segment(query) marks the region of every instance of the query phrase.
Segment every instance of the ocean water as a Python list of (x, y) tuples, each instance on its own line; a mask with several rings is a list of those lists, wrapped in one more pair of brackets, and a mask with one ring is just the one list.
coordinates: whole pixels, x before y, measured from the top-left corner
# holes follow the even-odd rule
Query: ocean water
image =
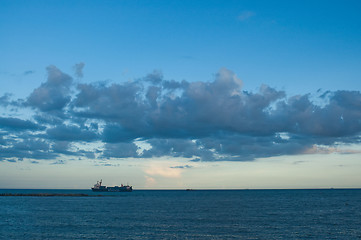
[[(0, 239), (361, 239), (361, 190), (353, 189), (331, 189), (327, 190), (199, 190), (195, 191), (161, 190), (136, 190), (130, 193), (117, 193), (111, 196), (99, 197), (58, 197), (14, 196), (0, 197)], [(80, 193), (93, 194), (88, 190), (0, 190), (0, 193), (10, 192), (15, 193)]]

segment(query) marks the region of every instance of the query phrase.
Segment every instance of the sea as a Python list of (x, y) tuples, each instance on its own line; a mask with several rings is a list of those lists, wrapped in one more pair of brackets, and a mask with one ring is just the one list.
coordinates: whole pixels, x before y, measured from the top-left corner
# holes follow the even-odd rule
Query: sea
[[(318, 239), (361, 239), (361, 189), (314, 189), (310, 190), (196, 190), (192, 191), (178, 190), (135, 190), (131, 192), (104, 194), (104, 196), (0, 196), (0, 239), (138, 239)], [(81, 194), (98, 195), (90, 190), (25, 190), (3, 189), (0, 193), (46, 193)]]

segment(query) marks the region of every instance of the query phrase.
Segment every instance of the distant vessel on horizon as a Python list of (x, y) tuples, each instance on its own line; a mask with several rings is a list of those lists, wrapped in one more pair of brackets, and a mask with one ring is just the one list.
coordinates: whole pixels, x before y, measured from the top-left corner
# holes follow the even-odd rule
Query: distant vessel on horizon
[(132, 186), (126, 185), (121, 184), (121, 186), (116, 186), (112, 187), (102, 186), (102, 178), (99, 182), (98, 180), (97, 183), (90, 189), (95, 192), (132, 192)]

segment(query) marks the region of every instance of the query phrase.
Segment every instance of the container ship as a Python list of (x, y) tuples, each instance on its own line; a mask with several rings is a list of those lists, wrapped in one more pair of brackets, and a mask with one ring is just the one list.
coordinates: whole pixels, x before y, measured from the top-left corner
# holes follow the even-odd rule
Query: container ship
[(97, 182), (91, 189), (95, 192), (132, 192), (132, 186), (126, 185), (121, 184), (121, 186), (116, 186), (112, 187), (102, 186), (102, 180), (98, 181)]

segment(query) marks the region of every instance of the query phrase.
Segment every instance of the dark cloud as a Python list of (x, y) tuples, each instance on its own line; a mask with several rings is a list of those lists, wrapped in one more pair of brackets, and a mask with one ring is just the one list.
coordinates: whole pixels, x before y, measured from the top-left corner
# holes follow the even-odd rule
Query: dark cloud
[(56, 114), (54, 113), (50, 114), (39, 112), (41, 113), (37, 113), (39, 114), (34, 115), (34, 119), (40, 124), (49, 125), (59, 125), (63, 124), (64, 120), (64, 115), (62, 114)]
[(47, 81), (38, 88), (33, 91), (28, 98), (26, 102), (26, 105), (39, 109), (44, 112), (63, 109), (69, 102), (71, 98), (70, 97), (70, 87), (72, 83), (72, 78), (68, 75), (63, 73), (58, 69), (54, 66), (47, 67), (48, 77)]
[(174, 166), (169, 168), (173, 168), (178, 169), (176, 168), (180, 169), (183, 169), (192, 168), (192, 166), (188, 165), (185, 165), (181, 166)]
[(110, 143), (106, 143), (108, 144), (105, 144), (105, 149), (103, 152), (103, 157), (108, 158), (118, 158), (139, 157), (138, 152), (137, 154), (138, 147), (133, 143), (118, 143), (114, 144)]
[(12, 94), (7, 93), (5, 94), (4, 95), (0, 97), (0, 106), (6, 107), (9, 106), (18, 107), (23, 105), (24, 101), (20, 99), (16, 100), (11, 100), (11, 98)]
[(22, 159), (26, 158), (30, 159), (47, 160), (54, 159), (59, 155), (52, 153), (54, 152), (49, 151), (50, 147), (48, 143), (42, 140), (30, 139), (26, 140), (28, 139), (22, 138), (25, 139), (17, 142), (11, 141), (6, 141), (6, 146), (0, 146), (0, 161), (7, 160)]
[[(0, 139), (0, 145), (4, 151), (0, 155), (8, 159), (14, 153), (13, 157), (40, 159), (46, 154), (52, 157), (64, 155), (91, 158), (141, 158), (147, 158), (167, 156), (188, 158), (192, 161), (248, 161), (253, 159), (284, 155), (292, 155), (308, 153), (316, 145), (333, 147), (339, 144), (360, 143), (361, 121), (361, 95), (359, 91), (327, 91), (323, 93), (319, 90), (317, 99), (309, 94), (286, 97), (286, 93), (263, 84), (256, 92), (247, 92), (242, 89), (243, 82), (231, 71), (224, 68), (214, 75), (214, 80), (209, 82), (193, 82), (169, 80), (165, 79), (161, 72), (156, 71), (143, 78), (123, 83), (72, 84), (72, 78), (51, 65), (48, 69), (48, 80), (30, 94), (24, 104), (35, 109), (33, 118), (36, 122), (8, 117), (0, 117), (0, 128), (4, 131)], [(76, 142), (99, 142), (104, 145), (92, 151), (75, 148)], [(18, 136), (19, 140), (12, 138), (9, 132), (26, 132), (21, 130), (33, 131), (28, 135), (30, 143)], [(4, 95), (0, 100), (0, 105), (7, 107), (10, 103), (9, 95)], [(84, 65), (78, 63), (75, 67), (77, 77), (81, 77)], [(151, 146), (144, 149), (134, 143), (140, 140)]]
[(73, 103), (79, 110), (78, 114), (84, 117), (108, 120), (121, 123), (126, 127), (131, 127), (135, 122), (137, 125), (144, 115), (144, 105), (139, 101), (141, 88), (137, 83), (126, 83), (122, 85), (118, 84), (113, 84), (110, 86), (99, 85), (83, 84), (78, 85), (79, 92)]
[(5, 106), (5, 107), (9, 105), (10, 103), (10, 98), (11, 94), (4, 94), (4, 95), (0, 97), (0, 106)]
[(156, 71), (154, 71), (146, 76), (144, 79), (144, 81), (147, 81), (151, 83), (156, 85), (157, 84), (161, 83), (163, 80), (163, 76), (162, 72), (158, 71), (154, 70)]
[(66, 161), (62, 160), (58, 160), (54, 162), (53, 161), (52, 165), (61, 165), (66, 163)]
[(85, 129), (83, 129), (77, 126), (72, 126), (60, 125), (53, 128), (51, 128), (47, 129), (46, 134), (47, 132), (47, 138), (56, 140), (65, 141), (84, 141), (89, 142), (98, 139), (98, 135), (95, 133), (89, 130)]
[(15, 143), (13, 146), (16, 150), (27, 151), (37, 151), (48, 152), (50, 148), (48, 143), (46, 141), (38, 139), (24, 139), (23, 141)]
[(81, 150), (79, 151), (77, 152), (86, 158), (89, 159), (94, 159), (96, 158), (95, 153), (90, 151)]
[(0, 117), (0, 129), (2, 129), (12, 131), (32, 130), (40, 130), (44, 129), (44, 127), (33, 122), (28, 120), (24, 120), (16, 118), (8, 117), (9, 118)]
[(74, 68), (75, 74), (76, 77), (81, 78), (83, 77), (83, 69), (85, 65), (82, 61), (81, 63), (75, 64)]
[(323, 107), (318, 106), (312, 103), (307, 95), (293, 97), (287, 102), (283, 102), (279, 104), (274, 112), (274, 116), (281, 125), (283, 132), (289, 132), (297, 134), (309, 135), (315, 137), (345, 137), (358, 134), (361, 130), (361, 113), (360, 109), (361, 100), (361, 96), (360, 92), (341, 91), (337, 91), (330, 96), (329, 103)]
[(52, 146), (53, 153), (54, 152), (60, 154), (69, 155), (73, 155), (75, 154), (71, 151), (69, 151), (71, 143), (70, 141), (55, 141)]
[(122, 142), (126, 142), (131, 141), (137, 138), (137, 136), (136, 132), (129, 129), (123, 127), (119, 124), (115, 123), (108, 123), (105, 127), (102, 134), (103, 140), (105, 142), (111, 143)]
[(30, 70), (25, 71), (23, 74), (26, 75), (30, 75), (34, 73), (34, 71)]
[(52, 152), (56, 154), (71, 156), (85, 157), (90, 159), (94, 159), (95, 157), (95, 153), (90, 151), (86, 151), (73, 146), (71, 141), (53, 141), (53, 143), (51, 147)]
[(210, 161), (215, 159), (213, 153), (210, 149), (206, 149), (200, 146), (199, 142), (191, 140), (178, 138), (174, 139), (166, 139), (154, 138), (147, 141), (152, 147), (151, 149), (143, 151), (142, 157), (146, 157), (148, 158), (155, 157), (168, 156), (179, 157), (192, 158), (195, 156), (199, 156), (202, 160), (206, 161)]
[[(229, 134), (217, 137), (209, 137), (198, 140), (200, 145), (205, 149), (212, 149), (212, 153), (216, 153), (218, 157), (213, 156), (213, 160), (234, 161), (248, 161), (257, 158), (265, 158), (271, 156), (290, 155), (301, 154), (311, 147), (314, 142), (309, 142), (307, 138), (303, 138), (298, 136), (292, 136), (287, 140), (281, 138), (280, 135), (276, 134), (272, 136), (250, 136), (238, 134)], [(209, 160), (204, 158), (203, 158), (200, 160)]]

